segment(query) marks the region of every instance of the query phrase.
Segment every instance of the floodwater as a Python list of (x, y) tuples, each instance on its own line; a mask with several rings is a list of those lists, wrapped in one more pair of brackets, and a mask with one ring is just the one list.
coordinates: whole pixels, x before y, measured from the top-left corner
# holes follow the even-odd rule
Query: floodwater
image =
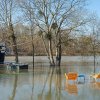
[[(19, 71), (7, 69), (6, 68), (5, 66), (0, 66), (0, 100), (100, 100), (100, 82), (99, 78), (95, 83), (89, 76), (93, 73), (93, 64), (91, 64), (83, 63), (80, 59), (80, 61), (78, 60), (79, 63), (78, 64), (76, 59), (76, 62), (77, 63), (73, 62), (72, 66), (70, 63), (73, 60), (75, 61), (75, 59), (74, 59), (68, 58), (71, 60), (69, 60), (70, 62), (65, 64), (65, 60), (64, 63), (60, 68), (58, 67), (50, 67), (48, 63), (46, 62), (45, 64), (43, 61), (43, 57), (41, 58), (42, 62), (38, 60), (38, 58), (36, 62), (40, 62), (42, 63), (35, 63), (35, 67), (33, 72), (32, 67), (31, 65), (30, 65), (28, 70)], [(84, 74), (85, 76), (85, 82), (83, 78), (84, 77), (78, 78), (78, 80), (74, 82), (72, 81), (67, 82), (65, 77), (64, 74), (70, 72), (76, 72), (79, 74)], [(96, 65), (96, 72), (98, 72), (100, 71), (99, 62)], [(67, 58), (69, 57), (64, 57), (64, 59), (69, 59)], [(27, 63), (28, 62), (27, 60), (27, 56), (26, 59)], [(80, 58), (75, 57), (78, 59)], [(100, 60), (99, 58), (98, 62)], [(4, 69), (2, 68), (5, 67)], [(89, 62), (88, 60), (87, 62)], [(24, 58), (25, 60), (25, 57)], [(40, 60), (40, 57), (39, 58)], [(85, 59), (86, 61), (86, 58)], [(92, 63), (92, 60), (91, 61)]]

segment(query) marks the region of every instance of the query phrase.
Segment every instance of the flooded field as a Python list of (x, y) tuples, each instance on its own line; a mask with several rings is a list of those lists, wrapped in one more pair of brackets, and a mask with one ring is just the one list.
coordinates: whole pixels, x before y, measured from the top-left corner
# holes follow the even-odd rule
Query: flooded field
[[(100, 100), (100, 80), (98, 80), (95, 82), (89, 77), (93, 72), (93, 68), (92, 59), (88, 58), (86, 63), (83, 62), (86, 61), (86, 58), (81, 60), (80, 57), (73, 58), (64, 57), (63, 63), (61, 67), (60, 68), (52, 67), (49, 66), (48, 61), (46, 57), (40, 57), (35, 59), (35, 65), (34, 72), (31, 65), (31, 57), (21, 58), (20, 56), (20, 61), (23, 62), (29, 62), (30, 65), (28, 70), (22, 71), (22, 70), (18, 72), (16, 71), (3, 69), (3, 68), (0, 71), (0, 100)], [(67, 82), (64, 74), (69, 72), (78, 72), (76, 73), (85, 75), (85, 82), (84, 80), (81, 76), (81, 78), (78, 78), (78, 80), (74, 82), (72, 81)], [(99, 61), (100, 59), (97, 59), (96, 70), (96, 72), (100, 72)], [(7, 61), (13, 60), (13, 58), (8, 59), (7, 57), (6, 60)], [(70, 62), (73, 62), (71, 65)], [(4, 66), (0, 66), (1, 67), (3, 67)], [(76, 60), (76, 64), (75, 62)], [(87, 63), (88, 62), (90, 63)]]

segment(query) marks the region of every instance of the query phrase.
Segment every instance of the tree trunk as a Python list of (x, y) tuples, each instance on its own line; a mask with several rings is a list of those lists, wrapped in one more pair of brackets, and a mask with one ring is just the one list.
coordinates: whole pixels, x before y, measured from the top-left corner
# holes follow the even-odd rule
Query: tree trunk
[(44, 39), (42, 34), (42, 38), (45, 49), (47, 56), (49, 60), (49, 64), (50, 63), (50, 59), (49, 52)]
[[(32, 51), (33, 63), (33, 72), (34, 70), (34, 48), (33, 35), (33, 28), (32, 25), (30, 29), (31, 33), (32, 45)], [(32, 22), (32, 21), (31, 20), (31, 22)]]
[(16, 38), (14, 33), (13, 26), (11, 23), (9, 26), (9, 32), (11, 35), (13, 47), (13, 51), (15, 55), (15, 62), (18, 63), (18, 54), (17, 47)]
[(52, 45), (51, 39), (49, 39), (49, 52), (50, 60), (50, 64), (51, 66), (55, 66), (55, 64), (53, 56)]
[(61, 62), (61, 46), (62, 45), (56, 47), (56, 66), (60, 66)]
[[(34, 44), (32, 40), (32, 50), (33, 52), (32, 52), (32, 56), (33, 56), (33, 71), (34, 71)], [(32, 39), (33, 40), (33, 39)]]
[[(94, 70), (93, 71), (95, 76), (96, 70), (96, 64), (95, 66), (96, 62), (96, 58), (95, 45), (95, 40), (94, 38), (93, 45), (93, 54), (94, 62), (93, 60), (94, 66)], [(93, 81), (95, 82), (95, 78)]]
[(60, 66), (61, 62), (61, 52), (62, 54), (61, 49), (61, 40), (59, 38), (59, 42), (56, 48), (56, 66)]

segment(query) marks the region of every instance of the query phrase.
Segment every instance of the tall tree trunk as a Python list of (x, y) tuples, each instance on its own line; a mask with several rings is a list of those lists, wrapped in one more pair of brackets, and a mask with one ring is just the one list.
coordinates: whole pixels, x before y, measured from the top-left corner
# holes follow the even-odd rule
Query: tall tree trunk
[(95, 41), (94, 39), (93, 48), (93, 54), (94, 62), (93, 60), (94, 64), (94, 75), (96, 71), (95, 69), (97, 68), (95, 68), (96, 66), (96, 56), (95, 45)]
[(33, 72), (34, 70), (34, 47), (33, 38), (32, 41), (32, 50), (33, 62)]
[(49, 52), (44, 39), (42, 34), (42, 38), (45, 49), (47, 56), (49, 60), (49, 64), (50, 63), (50, 59)]
[(49, 52), (50, 60), (50, 64), (51, 66), (55, 66), (55, 62), (54, 61), (52, 48), (52, 42), (50, 38), (49, 41)]
[(18, 59), (18, 54), (17, 47), (16, 38), (14, 32), (13, 25), (11, 23), (9, 26), (9, 32), (11, 35), (12, 42), (13, 46), (13, 50), (15, 55), (15, 62), (18, 63), (19, 62)]
[[(34, 70), (34, 48), (33, 35), (33, 27), (31, 25), (30, 32), (31, 30), (31, 34), (32, 46), (32, 51), (33, 63), (33, 72)], [(32, 24), (32, 21), (31, 22)]]
[(60, 66), (61, 62), (61, 52), (62, 54), (61, 47), (61, 39), (59, 39), (59, 42), (56, 48), (56, 66)]

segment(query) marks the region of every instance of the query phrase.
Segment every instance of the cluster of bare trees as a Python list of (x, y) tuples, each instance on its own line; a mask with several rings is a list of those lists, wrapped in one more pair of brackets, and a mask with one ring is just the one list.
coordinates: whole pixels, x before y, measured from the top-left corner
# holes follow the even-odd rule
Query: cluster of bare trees
[[(50, 65), (56, 65), (60, 66), (61, 60), (61, 55), (67, 52), (68, 54), (68, 49), (74, 54), (76, 54), (72, 52), (81, 52), (83, 55), (86, 51), (86, 47), (90, 48), (90, 44), (95, 52), (95, 46), (93, 46), (99, 44), (99, 38), (94, 38), (99, 36), (99, 32), (100, 28), (98, 27), (99, 23), (96, 22), (96, 20), (98, 18), (90, 17), (91, 16), (85, 8), (86, 4), (86, 0), (0, 0), (0, 23), (1, 25), (2, 35), (0, 34), (2, 40), (8, 45), (12, 46), (14, 54), (15, 54), (16, 62), (18, 62), (18, 51), (22, 50), (24, 52), (25, 49), (28, 53), (32, 52), (34, 57), (34, 50), (39, 52), (39, 50), (41, 51), (45, 51), (45, 55), (46, 53), (50, 62)], [(22, 23), (24, 26), (24, 30), (19, 27), (16, 31), (15, 27), (18, 23)], [(23, 44), (22, 45), (18, 45), (19, 43), (25, 43), (24, 47), (22, 47)], [(29, 47), (26, 50), (25, 47)], [(56, 59), (54, 59), (54, 56), (56, 56)], [(70, 46), (71, 48), (73, 50), (70, 50)], [(93, 22), (91, 21), (95, 21), (95, 23)], [(39, 43), (39, 47), (37, 46)], [(34, 58), (33, 56), (33, 60), (34, 62)], [(19, 47), (21, 48), (16, 48)]]
[(13, 17), (15, 16), (13, 16), (15, 11), (16, 5), (14, 2), (14, 0), (0, 0), (0, 19), (1, 29), (2, 27), (5, 31), (5, 33), (3, 33), (3, 36), (6, 38), (3, 38), (4, 43), (5, 42), (9, 42), (6, 40), (11, 40), (9, 41), (12, 45), (15, 56), (15, 61), (18, 62), (18, 54), (17, 50), (16, 37), (14, 33), (14, 32)]

